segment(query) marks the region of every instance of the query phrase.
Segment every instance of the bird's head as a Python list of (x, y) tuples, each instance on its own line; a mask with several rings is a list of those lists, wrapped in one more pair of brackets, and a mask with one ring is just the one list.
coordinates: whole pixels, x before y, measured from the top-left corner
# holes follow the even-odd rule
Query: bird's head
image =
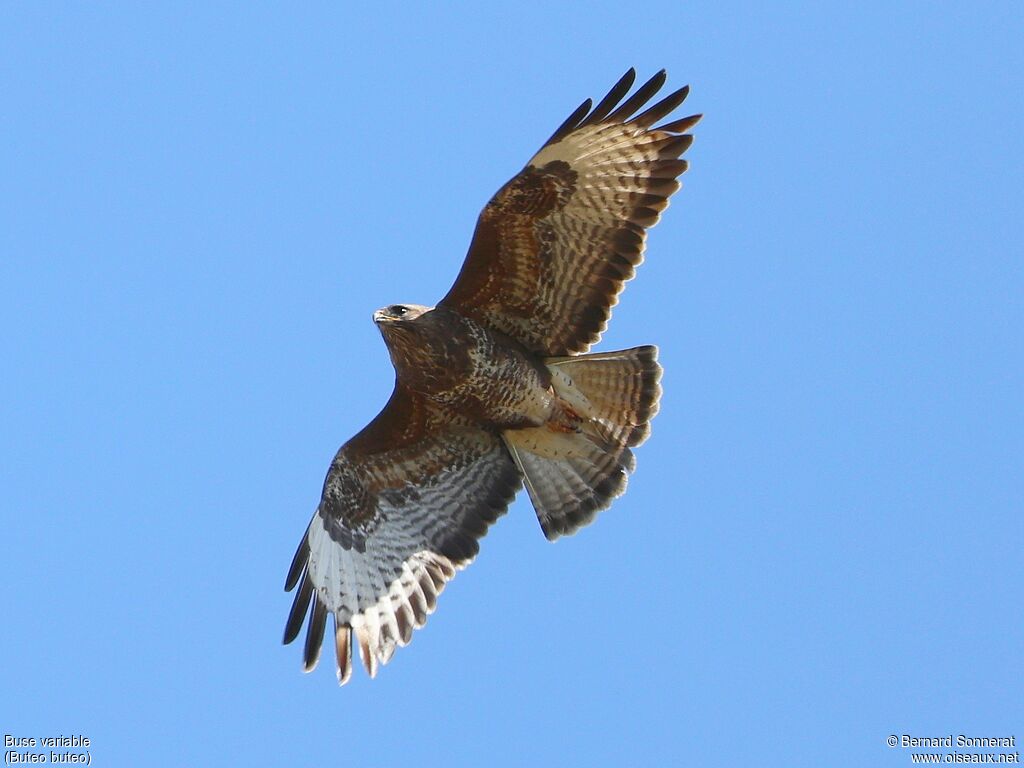
[(442, 307), (437, 308), (408, 304), (395, 304), (378, 309), (373, 315), (374, 321), (382, 335), (398, 375), (409, 384), (417, 382), (422, 385), (425, 378), (435, 379), (448, 373), (449, 348), (453, 342), (452, 335), (458, 324), (451, 321), (450, 314)]
[(426, 332), (431, 308), (419, 305), (407, 304), (392, 304), (377, 310), (373, 313), (373, 319), (391, 352), (394, 361), (396, 352), (404, 357), (413, 356), (415, 348), (426, 346), (423, 337)]
[(384, 326), (388, 325), (409, 323), (414, 321), (425, 313), (430, 311), (430, 307), (412, 304), (393, 304), (376, 310), (373, 314), (373, 321), (383, 330)]

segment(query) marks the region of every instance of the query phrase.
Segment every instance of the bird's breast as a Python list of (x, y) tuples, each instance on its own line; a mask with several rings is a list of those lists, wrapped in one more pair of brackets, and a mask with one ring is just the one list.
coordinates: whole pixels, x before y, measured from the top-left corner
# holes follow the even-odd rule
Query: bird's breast
[(554, 397), (547, 369), (513, 341), (465, 318), (460, 318), (461, 322), (450, 325), (444, 337), (435, 339), (431, 349), (419, 350), (428, 358), (408, 374), (413, 387), (429, 397), (471, 420), (502, 428), (537, 426), (546, 422), (552, 411)]

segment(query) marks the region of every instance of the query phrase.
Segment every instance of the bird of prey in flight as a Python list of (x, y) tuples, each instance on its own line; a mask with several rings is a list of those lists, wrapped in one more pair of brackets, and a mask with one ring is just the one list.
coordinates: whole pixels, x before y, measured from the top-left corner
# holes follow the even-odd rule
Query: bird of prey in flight
[(563, 122), (522, 170), (499, 190), (481, 212), (463, 267), (449, 292), (434, 307), (396, 303), (373, 312), (395, 370), (395, 389), (382, 411), (338, 451), (328, 471), (319, 503), (287, 574), (286, 590), (297, 589), (284, 634), (285, 644), (295, 640), (309, 615), (303, 657), (307, 672), (317, 665), (328, 616), (332, 617), (338, 679), (342, 685), (350, 679), (354, 643), (370, 677), (425, 623), (446, 583), (477, 555), (480, 540), (524, 484), (548, 540), (577, 531), (622, 493), (635, 462), (631, 449), (647, 438), (661, 391), (656, 346), (642, 346), (620, 351), (588, 352), (604, 329), (619, 294), (642, 260), (646, 235), (677, 190), (698, 115), (664, 121), (688, 96), (685, 86), (647, 107), (667, 78), (662, 70), (626, 98), (636, 76), (631, 68), (596, 106), (588, 99)]

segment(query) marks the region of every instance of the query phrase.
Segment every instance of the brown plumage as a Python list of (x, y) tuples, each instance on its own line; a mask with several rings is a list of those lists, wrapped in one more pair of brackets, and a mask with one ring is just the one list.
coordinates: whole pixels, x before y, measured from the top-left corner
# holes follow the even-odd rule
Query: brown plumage
[(469, 252), (455, 284), (437, 306), (392, 305), (374, 313), (396, 371), (395, 390), (381, 414), (339, 450), (326, 477), (322, 498), (290, 567), (285, 589), (298, 587), (283, 639), (292, 642), (309, 616), (303, 663), (308, 671), (317, 664), (329, 614), (333, 619), (338, 677), (342, 684), (350, 678), (353, 643), (371, 677), (425, 622), (445, 584), (477, 555), (479, 541), (524, 483), (548, 539), (575, 532), (622, 493), (635, 462), (631, 449), (647, 437), (660, 393), (657, 351), (652, 345), (616, 352), (584, 354), (601, 336), (618, 295), (642, 259), (647, 228), (656, 223), (687, 164), (679, 158), (693, 140), (685, 131), (698, 122), (698, 115), (651, 127), (683, 103), (688, 88), (681, 88), (637, 115), (666, 81), (662, 70), (623, 102), (636, 75), (631, 69), (594, 109), (588, 99), (556, 131), (525, 168), (492, 198), (480, 215)]

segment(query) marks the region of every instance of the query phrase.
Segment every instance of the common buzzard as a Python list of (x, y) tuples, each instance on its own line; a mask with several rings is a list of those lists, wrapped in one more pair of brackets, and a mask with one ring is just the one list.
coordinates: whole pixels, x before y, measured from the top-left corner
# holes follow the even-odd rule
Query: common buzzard
[(464, 265), (451, 290), (435, 307), (396, 303), (373, 313), (397, 373), (393, 393), (381, 413), (338, 451), (327, 474), (319, 504), (290, 566), (285, 590), (298, 588), (284, 633), (285, 644), (295, 640), (308, 613), (304, 660), (307, 672), (317, 665), (328, 615), (333, 617), (338, 680), (343, 685), (351, 676), (353, 639), (370, 677), (425, 623), (446, 583), (478, 553), (478, 542), (524, 484), (548, 540), (577, 531), (622, 493), (635, 463), (631, 448), (646, 439), (661, 391), (656, 346), (586, 354), (605, 328), (617, 296), (642, 260), (646, 230), (657, 222), (688, 163), (679, 158), (690, 145), (699, 114), (654, 126), (684, 102), (689, 88), (679, 89), (637, 115), (667, 80), (662, 70), (623, 101), (636, 77), (631, 68), (594, 108), (588, 98), (554, 133), (523, 170), (498, 191), (482, 211)]

